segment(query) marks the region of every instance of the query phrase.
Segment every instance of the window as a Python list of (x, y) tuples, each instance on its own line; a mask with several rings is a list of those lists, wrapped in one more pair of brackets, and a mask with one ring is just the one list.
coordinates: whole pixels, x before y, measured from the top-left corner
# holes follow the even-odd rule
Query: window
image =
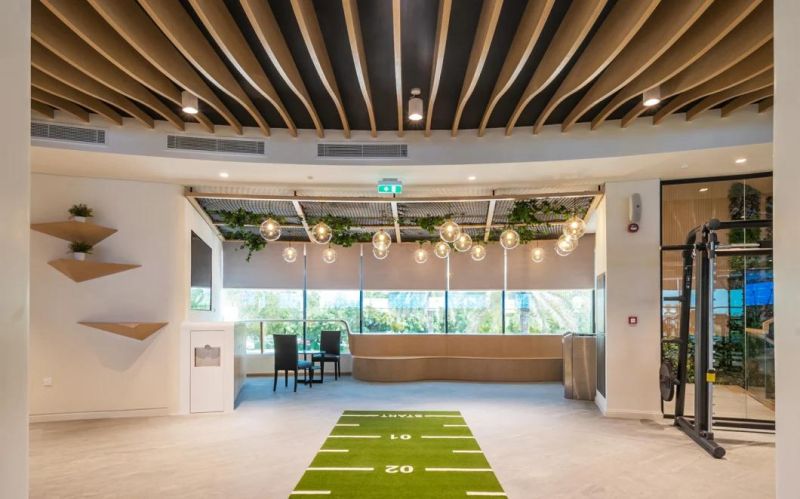
[(501, 312), (502, 306), (502, 291), (496, 290), (489, 291), (450, 291), (448, 307), (448, 333), (473, 333), (502, 334)]
[(509, 291), (506, 295), (506, 333), (513, 334), (562, 334), (567, 332), (584, 333), (593, 333), (592, 320), (592, 290), (532, 290), (530, 291)]
[[(360, 298), (358, 290), (307, 290), (307, 319), (316, 321), (320, 320), (325, 321), (345, 320), (349, 325), (351, 332), (359, 332), (360, 316)], [(307, 324), (306, 344), (309, 349), (319, 349), (320, 332), (324, 330), (338, 330), (342, 332), (342, 353), (347, 351), (347, 344), (346, 331), (340, 322), (311, 322)]]
[(445, 329), (444, 322), (444, 291), (364, 291), (364, 316), (363, 331), (371, 333), (443, 333)]
[[(288, 319), (303, 320), (303, 290), (243, 289), (225, 289), (223, 293), (223, 314), (225, 320), (234, 321), (243, 321), (260, 319), (269, 320)], [(264, 339), (263, 352), (270, 352), (274, 351), (271, 334), (302, 334), (303, 329), (301, 323), (286, 322), (264, 322), (263, 327), (263, 335)], [(248, 332), (246, 345), (247, 353), (262, 353), (262, 327), (258, 322), (250, 323), (244, 322), (236, 326), (246, 328)]]

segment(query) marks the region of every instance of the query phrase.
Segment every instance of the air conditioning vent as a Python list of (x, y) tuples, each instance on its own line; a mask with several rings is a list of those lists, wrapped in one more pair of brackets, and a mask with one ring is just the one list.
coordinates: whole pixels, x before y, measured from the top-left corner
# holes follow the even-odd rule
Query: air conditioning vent
[(31, 137), (34, 138), (83, 143), (84, 144), (106, 144), (106, 135), (105, 130), (100, 129), (36, 122), (31, 122)]
[(265, 151), (264, 141), (254, 140), (224, 139), (170, 135), (167, 138), (167, 148), (177, 150), (199, 151), (223, 153), (263, 155)]
[(336, 158), (359, 159), (375, 159), (408, 158), (408, 144), (338, 144), (318, 143), (317, 158)]

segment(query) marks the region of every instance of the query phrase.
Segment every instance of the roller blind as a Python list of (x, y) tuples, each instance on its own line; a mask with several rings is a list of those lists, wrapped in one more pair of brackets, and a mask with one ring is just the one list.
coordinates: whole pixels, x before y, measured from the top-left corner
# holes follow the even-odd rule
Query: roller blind
[(308, 289), (343, 289), (356, 290), (360, 288), (360, 245), (355, 245), (349, 248), (334, 246), (338, 257), (334, 263), (328, 264), (322, 260), (322, 252), (328, 246), (308, 243), (307, 247)]
[(504, 265), (503, 249), (499, 244), (493, 243), (486, 246), (486, 257), (481, 261), (473, 261), (469, 252), (463, 253), (452, 251), (450, 257), (450, 290), (502, 290)]
[(224, 259), (223, 280), (224, 288), (281, 289), (303, 289), (303, 266), (302, 245), (294, 244), (298, 252), (297, 260), (292, 263), (288, 263), (283, 260), (282, 251), (289, 244), (279, 243), (269, 243), (264, 249), (253, 254), (249, 263), (246, 261), (247, 251), (238, 249), (241, 244), (233, 242), (225, 242), (223, 248)]
[(539, 244), (546, 250), (544, 262), (534, 264), (530, 259), (530, 252), (534, 244), (522, 246), (508, 252), (508, 289), (512, 290), (553, 289), (590, 289), (594, 287), (594, 234), (588, 234), (581, 238), (577, 249), (571, 255), (564, 257), (558, 256), (554, 250), (555, 241), (543, 241)]
[(371, 290), (444, 290), (446, 285), (446, 261), (435, 256), (430, 247), (428, 261), (423, 264), (416, 263), (413, 258), (415, 250), (420, 246), (416, 243), (399, 244), (395, 243), (390, 248), (389, 254), (385, 260), (379, 260), (373, 257), (371, 245), (364, 245), (364, 289)]

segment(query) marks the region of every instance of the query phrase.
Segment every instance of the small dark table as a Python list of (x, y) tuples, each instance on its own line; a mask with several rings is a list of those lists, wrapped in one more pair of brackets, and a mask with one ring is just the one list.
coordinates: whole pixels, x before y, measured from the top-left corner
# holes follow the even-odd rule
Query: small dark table
[[(304, 360), (308, 360), (307, 356), (311, 355), (313, 360), (313, 355), (324, 354), (324, 351), (320, 350), (308, 349), (298, 350), (298, 355), (302, 355)], [(312, 373), (312, 377), (310, 380), (306, 379), (302, 380), (304, 384), (310, 383), (321, 384), (323, 380), (321, 376), (320, 379), (314, 379)]]

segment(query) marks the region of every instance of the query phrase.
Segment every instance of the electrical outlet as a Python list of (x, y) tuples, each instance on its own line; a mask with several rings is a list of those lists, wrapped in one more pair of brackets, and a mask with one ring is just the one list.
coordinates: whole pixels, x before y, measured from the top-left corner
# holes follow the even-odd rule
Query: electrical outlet
[(43, 380), (43, 386), (48, 387), (54, 386), (53, 385), (53, 378), (51, 377), (45, 377)]

